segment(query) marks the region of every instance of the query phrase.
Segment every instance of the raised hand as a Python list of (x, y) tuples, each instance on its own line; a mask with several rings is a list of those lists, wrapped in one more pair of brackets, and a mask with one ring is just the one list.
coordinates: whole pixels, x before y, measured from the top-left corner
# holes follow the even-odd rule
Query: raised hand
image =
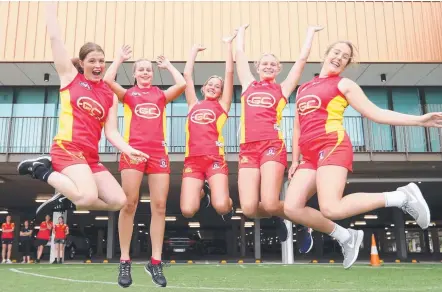
[(235, 29), (233, 34), (227, 37), (225, 37), (222, 39), (224, 43), (233, 43), (231, 42), (235, 39), (236, 35), (237, 37), (238, 29)]
[(124, 62), (125, 61), (129, 60), (132, 56), (132, 48), (128, 45), (123, 45), (119, 51), (119, 56), (120, 60)]
[(162, 69), (167, 69), (170, 65), (171, 67), (171, 63), (170, 62), (165, 56), (161, 55), (157, 57), (157, 63), (158, 67)]

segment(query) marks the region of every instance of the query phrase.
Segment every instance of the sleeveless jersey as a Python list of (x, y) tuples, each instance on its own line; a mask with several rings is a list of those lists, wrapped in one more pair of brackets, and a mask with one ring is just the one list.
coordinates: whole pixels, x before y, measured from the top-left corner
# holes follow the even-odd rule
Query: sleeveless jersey
[(166, 98), (163, 91), (154, 85), (149, 88), (141, 88), (134, 86), (126, 91), (123, 102), (124, 104), (124, 138), (127, 143), (138, 150), (148, 152), (158, 152), (167, 154), (166, 135)]
[(186, 148), (185, 157), (207, 155), (224, 155), (224, 139), (222, 132), (223, 127), (228, 117), (228, 115), (217, 100), (203, 100), (194, 105), (190, 112), (188, 113), (186, 123)]
[[(40, 229), (38, 233), (36, 238), (39, 239), (45, 240), (49, 240), (51, 236), (51, 230), (48, 229), (49, 225), (53, 226), (51, 220), (48, 224), (46, 221), (43, 221), (40, 225)], [(42, 230), (43, 229), (45, 230)]]
[(338, 88), (338, 84), (343, 77), (338, 76), (322, 78), (317, 77), (299, 87), (296, 100), (297, 111), (299, 118), (301, 133), (300, 132), (299, 146), (322, 135), (337, 131), (344, 130), (343, 123), (343, 115), (348, 103), (345, 97)]
[(2, 226), (2, 239), (13, 239), (14, 237), (14, 231), (10, 232), (6, 232), (3, 230), (8, 230), (14, 228), (15, 224), (13, 223), (3, 223)]
[(78, 145), (98, 152), (98, 146), (101, 136), (102, 129), (107, 118), (109, 110), (113, 104), (113, 93), (109, 87), (101, 80), (97, 83), (92, 82), (87, 80), (84, 75), (79, 73), (70, 84), (60, 90), (60, 111), (58, 132), (54, 139), (64, 141), (73, 142)]
[(66, 239), (66, 233), (67, 225), (65, 224), (57, 224), (54, 226), (55, 234), (55, 239)]
[(280, 128), (280, 124), (282, 117), (282, 112), (287, 103), (287, 99), (283, 96), (280, 85), (275, 83), (270, 83), (266, 81), (254, 81), (241, 96), (241, 115), (240, 119), (241, 127), (241, 133), (240, 144), (251, 142), (269, 140), (283, 140), (283, 135)]

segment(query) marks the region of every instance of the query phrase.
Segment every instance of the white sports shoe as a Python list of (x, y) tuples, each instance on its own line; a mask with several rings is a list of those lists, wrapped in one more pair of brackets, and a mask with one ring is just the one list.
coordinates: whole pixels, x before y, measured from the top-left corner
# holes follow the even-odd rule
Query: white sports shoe
[(400, 208), (406, 213), (410, 214), (415, 220), (418, 225), (423, 229), (427, 229), (430, 224), (430, 217), (431, 217), (429, 208), (418, 186), (413, 183), (411, 183), (403, 187), (400, 187), (396, 190), (402, 192), (406, 195), (406, 200)]
[(6, 264), (12, 264), (12, 262), (9, 258), (7, 261), (6, 259)]
[(342, 250), (342, 251), (344, 258), (343, 265), (345, 269), (347, 269), (351, 267), (354, 263), (357, 260), (361, 244), (364, 236), (364, 232), (362, 230), (358, 230), (348, 229), (349, 233), (350, 233), (350, 237), (346, 242), (342, 243), (340, 243)]

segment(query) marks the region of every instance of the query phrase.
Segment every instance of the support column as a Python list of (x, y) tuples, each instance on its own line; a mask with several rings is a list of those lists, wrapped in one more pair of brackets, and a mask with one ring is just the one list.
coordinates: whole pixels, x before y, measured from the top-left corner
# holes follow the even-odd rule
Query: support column
[(255, 219), (254, 222), (254, 248), (255, 260), (261, 260), (261, 236), (260, 219)]
[(230, 258), (231, 255), (233, 258), (234, 254), (234, 242), (232, 239), (233, 235), (232, 228), (233, 230), (233, 225), (231, 230), (227, 229), (225, 231), (226, 246), (227, 250), (227, 254)]
[(116, 226), (116, 221), (117, 215), (116, 217), (116, 212), (112, 211), (109, 211), (108, 214), (107, 238), (107, 248), (106, 257), (109, 261), (110, 260), (114, 257), (115, 253), (114, 249), (115, 247), (114, 238), (115, 240)]
[(397, 253), (398, 258), (402, 260), (406, 260), (408, 256), (406, 240), (405, 228), (404, 215), (402, 211), (398, 208), (392, 208), (394, 226), (395, 237), (396, 241)]
[(138, 229), (138, 225), (136, 221), (133, 229), (133, 233), (131, 241), (131, 250), (130, 255), (131, 253), (133, 257), (135, 257), (139, 256), (139, 253), (136, 252), (140, 250), (138, 247), (139, 245), (138, 238), (139, 240), (139, 235), (140, 233)]
[[(288, 220), (284, 220), (284, 222), (287, 228), (288, 232), (287, 240), (285, 242), (281, 242), (282, 258), (282, 262), (285, 264), (293, 264), (294, 260), (293, 245), (293, 224), (292, 222)], [(284, 201), (287, 188), (288, 188), (289, 181), (285, 181), (283, 184), (282, 190), (280, 196), (280, 200)]]
[(430, 254), (431, 252), (430, 248), (429, 233), (428, 228), (427, 230), (423, 230), (422, 238), (423, 240), (422, 246), (423, 244), (422, 251), (422, 252), (426, 254)]
[(432, 240), (433, 244), (433, 248), (434, 254), (440, 254), (440, 242), (438, 233), (438, 229), (434, 228), (432, 229), (431, 230)]
[(99, 257), (103, 256), (103, 246), (104, 234), (104, 230), (100, 228), (98, 231), (97, 238), (97, 256)]
[[(232, 222), (232, 230), (231, 228), (232, 234), (231, 240), (233, 247), (233, 253), (232, 255), (236, 257), (238, 256), (238, 225), (236, 221), (234, 222)], [(242, 220), (238, 222), (241, 223), (242, 221)]]
[[(53, 212), (52, 217), (53, 226), (52, 228), (55, 228), (55, 225), (58, 224), (59, 217), (62, 217), (65, 224), (68, 224), (67, 219), (67, 212)], [(49, 262), (52, 263), (57, 257), (57, 252), (56, 250), (54, 241), (55, 237), (52, 232), (53, 232), (53, 229), (51, 231), (51, 237), (50, 242), (51, 246), (50, 251), (50, 257)], [(65, 254), (63, 252), (63, 257), (62, 259), (64, 263), (64, 256)]]
[(314, 245), (315, 253), (314, 253), (316, 258), (319, 259), (323, 256), (324, 253), (323, 248), (324, 242), (323, 238), (323, 234), (319, 232), (313, 231), (312, 235), (314, 239)]
[(240, 254), (241, 258), (244, 258), (246, 255), (246, 239), (245, 222), (245, 218), (243, 215), (241, 218), (240, 232), (241, 240), (241, 250), (240, 248), (241, 253)]

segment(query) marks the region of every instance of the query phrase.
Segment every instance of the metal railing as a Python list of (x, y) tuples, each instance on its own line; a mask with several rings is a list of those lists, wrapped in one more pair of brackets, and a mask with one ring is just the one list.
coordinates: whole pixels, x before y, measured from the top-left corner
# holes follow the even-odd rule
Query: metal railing
[[(353, 144), (353, 152), (402, 152), (406, 153), (413, 152), (442, 152), (442, 133), (440, 129), (427, 129), (419, 127), (406, 127), (382, 125), (377, 124), (360, 117), (346, 117), (343, 123)], [(0, 119), (0, 153), (48, 153), (58, 127), (58, 117), (8, 117)], [(182, 116), (167, 117), (167, 142), (170, 153), (185, 153), (185, 127), (186, 117)], [(238, 115), (228, 119), (224, 128), (225, 146), (226, 153), (239, 153), (239, 139), (237, 135), (240, 122)], [(287, 145), (287, 150), (291, 153), (292, 145), (292, 127), (294, 117), (289, 116), (282, 119), (281, 125)], [(99, 145), (99, 153), (116, 153), (117, 151), (103, 135)], [(123, 119), (121, 116), (118, 121), (120, 133), (123, 129)]]

